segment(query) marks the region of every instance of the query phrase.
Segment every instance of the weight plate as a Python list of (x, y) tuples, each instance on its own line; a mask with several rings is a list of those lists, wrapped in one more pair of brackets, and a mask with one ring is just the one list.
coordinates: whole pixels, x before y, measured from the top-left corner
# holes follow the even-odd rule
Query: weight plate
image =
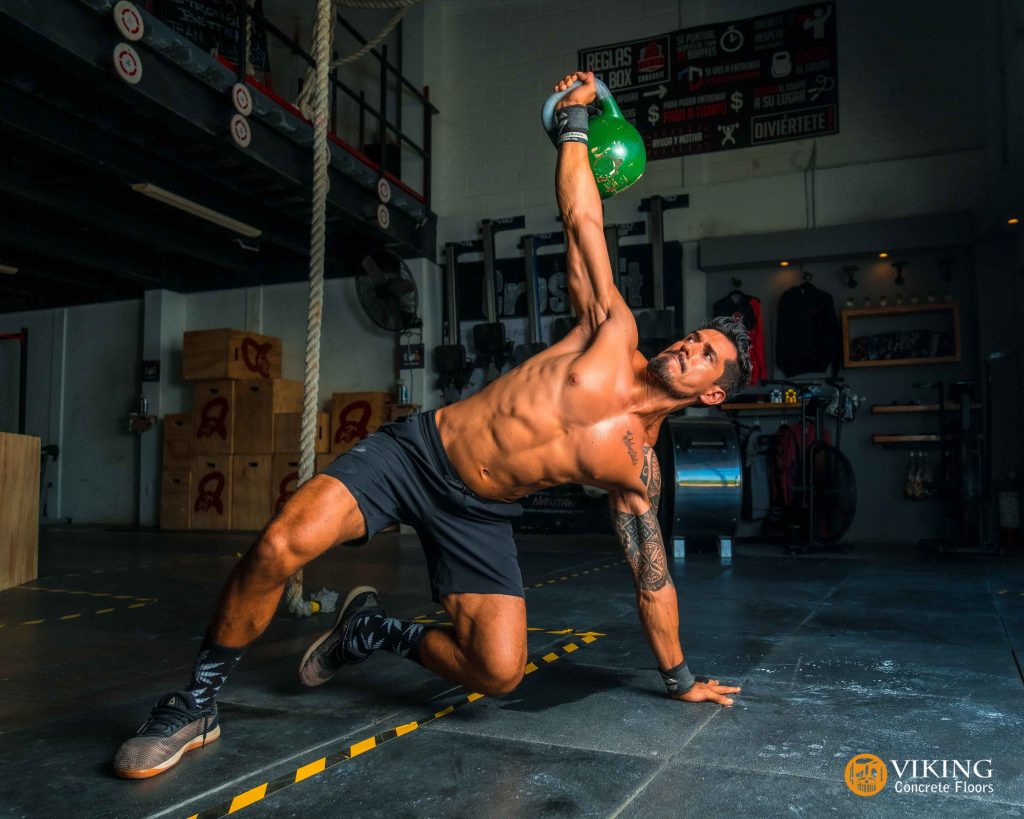
[(248, 116), (252, 113), (253, 107), (253, 102), (251, 94), (248, 88), (243, 83), (235, 83), (232, 87), (231, 92), (232, 102), (237, 112), (243, 116)]
[(143, 19), (135, 4), (126, 0), (120, 0), (113, 6), (113, 17), (117, 28), (121, 35), (131, 42), (141, 40), (145, 32)]
[(113, 57), (115, 69), (121, 78), (129, 84), (137, 84), (142, 78), (142, 64), (138, 54), (133, 47), (125, 43), (119, 43), (114, 48)]
[(240, 114), (236, 114), (231, 117), (230, 124), (230, 129), (231, 135), (236, 144), (244, 148), (248, 147), (251, 142), (252, 134), (250, 126), (247, 119)]

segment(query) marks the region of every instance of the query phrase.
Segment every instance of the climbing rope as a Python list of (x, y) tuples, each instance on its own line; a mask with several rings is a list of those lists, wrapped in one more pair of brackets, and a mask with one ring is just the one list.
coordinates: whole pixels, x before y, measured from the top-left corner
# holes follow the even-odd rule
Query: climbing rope
[[(331, 50), (330, 33), (333, 29), (334, 11), (332, 0), (318, 0), (315, 20), (313, 53), (315, 64), (312, 105), (313, 143), (313, 179), (308, 310), (305, 361), (304, 394), (300, 442), (299, 487), (314, 475), (318, 409), (320, 345), (323, 304), (327, 197), (329, 186), (330, 149), (327, 139), (327, 125), (329, 114), (329, 68)], [(309, 616), (315, 608), (303, 599), (303, 572), (301, 568), (287, 583), (285, 598), (289, 612), (297, 616)]]
[[(374, 9), (398, 9), (381, 30), (361, 47), (351, 54), (331, 62), (329, 67), (334, 68), (359, 60), (387, 38), (408, 11), (422, 0), (334, 0), (334, 5), (353, 8)], [(312, 108), (311, 103), (315, 72), (315, 68), (308, 70), (306, 80), (295, 104), (307, 118), (311, 116)], [(329, 48), (333, 51), (334, 18), (332, 14)], [(314, 38), (318, 35), (315, 23), (314, 30)]]
[[(326, 233), (326, 214), (331, 154), (327, 138), (331, 68), (357, 59), (367, 53), (387, 36), (409, 8), (421, 0), (317, 0), (313, 34), (313, 66), (297, 105), (313, 123), (313, 186), (311, 226), (310, 262), (304, 390), (300, 445), (299, 487), (314, 475), (318, 409), (320, 345), (323, 302)], [(333, 63), (329, 60), (332, 52), (336, 4), (359, 8), (399, 8), (386, 27), (356, 53)], [(308, 616), (319, 609), (303, 599), (303, 572), (301, 568), (288, 581), (285, 591), (285, 600), (289, 612), (296, 616)], [(325, 589), (313, 595), (313, 599), (330, 611), (338, 595)]]

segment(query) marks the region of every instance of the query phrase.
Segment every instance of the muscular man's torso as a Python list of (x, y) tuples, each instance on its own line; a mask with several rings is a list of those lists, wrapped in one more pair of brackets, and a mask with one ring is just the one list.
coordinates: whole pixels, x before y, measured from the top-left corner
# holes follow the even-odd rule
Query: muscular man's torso
[(622, 341), (616, 330), (605, 325), (586, 340), (578, 328), (558, 343), (520, 365), (473, 396), (439, 410), (436, 417), (442, 441), (451, 462), (467, 486), (480, 496), (509, 502), (549, 486), (574, 482), (606, 488), (643, 490), (641, 479), (645, 443), (653, 446), (659, 427), (646, 428), (642, 419), (630, 409), (637, 395), (639, 375), (648, 363), (640, 353)]

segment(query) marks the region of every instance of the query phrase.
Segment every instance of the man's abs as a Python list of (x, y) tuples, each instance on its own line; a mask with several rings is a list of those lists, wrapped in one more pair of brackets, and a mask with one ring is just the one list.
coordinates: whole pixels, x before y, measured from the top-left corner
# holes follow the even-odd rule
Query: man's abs
[(445, 450), (460, 477), (477, 495), (509, 502), (548, 486), (577, 482), (612, 488), (633, 470), (628, 450), (620, 440), (630, 430), (642, 442), (643, 432), (626, 410), (632, 373), (627, 366), (587, 366), (578, 352), (560, 352), (556, 346), (534, 357), (471, 397), (438, 411), (437, 424)]

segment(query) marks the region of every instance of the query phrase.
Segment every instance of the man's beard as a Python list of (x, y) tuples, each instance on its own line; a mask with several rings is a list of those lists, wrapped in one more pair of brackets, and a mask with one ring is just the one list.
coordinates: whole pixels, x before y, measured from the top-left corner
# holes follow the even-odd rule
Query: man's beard
[[(665, 390), (674, 399), (684, 400), (692, 397), (676, 385), (673, 380), (674, 372), (669, 359), (674, 356), (678, 359), (678, 355), (670, 353), (662, 353), (649, 360), (647, 369), (653, 377)], [(686, 367), (680, 362), (684, 373)]]

